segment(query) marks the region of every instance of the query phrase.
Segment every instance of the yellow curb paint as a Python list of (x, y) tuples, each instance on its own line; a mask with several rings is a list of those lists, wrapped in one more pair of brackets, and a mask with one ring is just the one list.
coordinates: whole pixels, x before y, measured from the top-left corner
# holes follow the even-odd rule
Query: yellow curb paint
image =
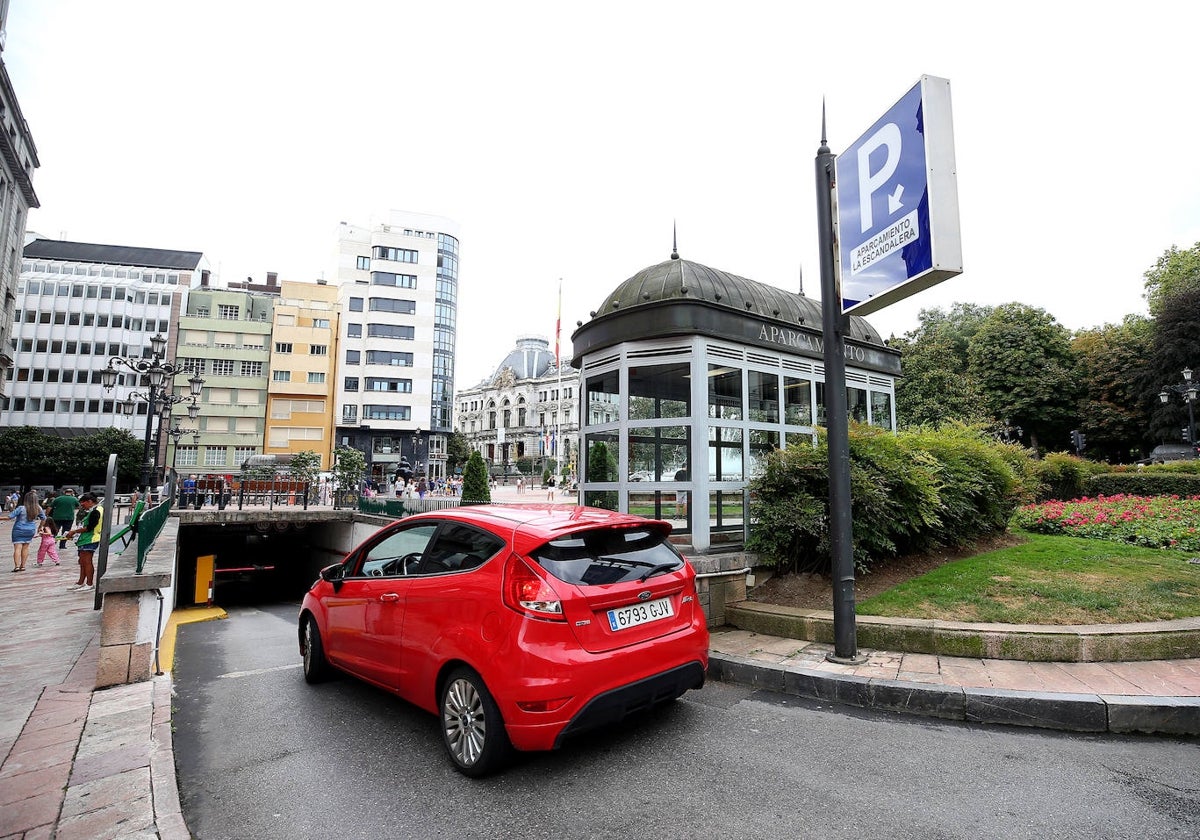
[(228, 618), (225, 610), (219, 607), (197, 607), (191, 608), (174, 610), (169, 617), (159, 642), (159, 665), (163, 672), (170, 672), (173, 667), (176, 636), (177, 627), (181, 624), (194, 623)]

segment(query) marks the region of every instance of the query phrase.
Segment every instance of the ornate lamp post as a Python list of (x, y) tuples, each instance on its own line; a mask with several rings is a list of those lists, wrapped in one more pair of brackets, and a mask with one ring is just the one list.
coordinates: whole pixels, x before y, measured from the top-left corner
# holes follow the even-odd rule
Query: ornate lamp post
[(411, 441), (413, 453), (413, 463), (415, 474), (419, 477), (422, 473), (422, 463), (419, 459), (419, 452), (423, 442), (421, 435), (421, 429), (418, 425), (411, 437)]
[(198, 446), (200, 439), (200, 434), (198, 430), (194, 429), (186, 429), (181, 427), (177, 422), (174, 427), (166, 429), (166, 432), (171, 438), (173, 442), (171, 465), (172, 472), (175, 472), (178, 444), (181, 437), (188, 434), (193, 435), (193, 441)]
[(164, 357), (167, 340), (160, 333), (151, 338), (151, 358), (121, 357), (111, 357), (108, 366), (101, 373), (102, 385), (106, 391), (111, 391), (116, 384), (119, 376), (118, 365), (137, 373), (139, 382), (144, 378), (149, 387), (147, 393), (131, 392), (121, 404), (123, 413), (131, 416), (134, 412), (138, 401), (146, 402), (147, 409), (142, 477), (142, 486), (149, 495), (153, 461), (151, 457), (151, 437), (159, 414), (168, 421), (172, 406), (190, 398), (191, 403), (188, 408), (189, 418), (194, 420), (198, 413), (197, 399), (201, 393), (204, 381), (196, 372), (189, 378), (190, 394), (184, 395), (169, 393), (176, 376), (188, 370), (175, 361), (166, 361)]
[(1197, 399), (1198, 392), (1197, 385), (1192, 380), (1193, 370), (1186, 367), (1182, 372), (1184, 379), (1183, 383), (1172, 385), (1165, 385), (1158, 395), (1163, 404), (1169, 403), (1171, 392), (1182, 394), (1188, 409), (1188, 429), (1187, 442), (1194, 446), (1196, 445), (1196, 430), (1193, 406)]

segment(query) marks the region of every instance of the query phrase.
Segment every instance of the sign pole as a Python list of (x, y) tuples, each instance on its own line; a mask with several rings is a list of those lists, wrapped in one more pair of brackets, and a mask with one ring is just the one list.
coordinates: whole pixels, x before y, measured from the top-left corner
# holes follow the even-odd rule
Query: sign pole
[(830, 661), (853, 664), (866, 661), (857, 651), (848, 433), (848, 413), (845, 373), (844, 336), (848, 316), (844, 315), (837, 273), (836, 242), (834, 219), (835, 156), (827, 146), (824, 107), (823, 105), (821, 143), (816, 159), (817, 208), (823, 328), (823, 348), (828, 454), (831, 561), (833, 581), (835, 651), (826, 656)]

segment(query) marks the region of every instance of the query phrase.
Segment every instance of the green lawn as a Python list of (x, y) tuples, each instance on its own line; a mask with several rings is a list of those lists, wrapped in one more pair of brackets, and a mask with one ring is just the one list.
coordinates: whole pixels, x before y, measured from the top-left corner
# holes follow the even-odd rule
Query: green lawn
[(952, 562), (858, 604), (857, 614), (982, 622), (1048, 624), (1121, 623), (1172, 619), (1200, 615), (1200, 563), (1188, 563), (1196, 555), (1176, 550), (1149, 549), (1095, 539), (1029, 534), (1029, 542)]

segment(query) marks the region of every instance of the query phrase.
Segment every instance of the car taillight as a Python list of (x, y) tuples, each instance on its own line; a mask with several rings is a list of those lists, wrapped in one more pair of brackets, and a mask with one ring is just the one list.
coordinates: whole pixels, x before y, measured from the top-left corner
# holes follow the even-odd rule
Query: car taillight
[(565, 621), (560, 600), (548, 582), (535, 573), (523, 559), (514, 553), (510, 556), (505, 568), (504, 591), (504, 601), (509, 607), (525, 614), (539, 618), (560, 621)]

